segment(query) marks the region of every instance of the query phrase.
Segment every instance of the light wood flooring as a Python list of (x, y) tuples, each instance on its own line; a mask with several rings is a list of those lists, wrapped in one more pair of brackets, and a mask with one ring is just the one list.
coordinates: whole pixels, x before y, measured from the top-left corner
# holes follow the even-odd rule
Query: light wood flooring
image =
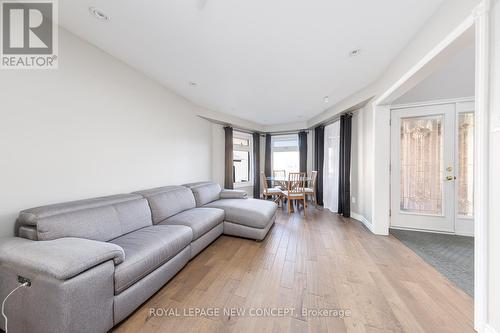
[[(117, 328), (116, 332), (348, 332), (473, 332), (473, 300), (394, 237), (374, 236), (360, 223), (354, 220), (340, 218), (335, 214), (309, 207), (307, 220), (301, 214), (280, 212), (275, 225), (264, 241), (260, 242), (225, 236), (221, 237), (195, 258), (164, 287)], [(215, 317), (149, 316), (150, 308), (176, 309), (181, 316), (194, 308), (245, 309), (247, 316), (222, 315)], [(344, 309), (350, 311), (350, 316), (342, 318), (303, 316), (300, 309)], [(259, 308), (292, 308), (296, 311), (293, 316), (273, 317), (256, 317)]]

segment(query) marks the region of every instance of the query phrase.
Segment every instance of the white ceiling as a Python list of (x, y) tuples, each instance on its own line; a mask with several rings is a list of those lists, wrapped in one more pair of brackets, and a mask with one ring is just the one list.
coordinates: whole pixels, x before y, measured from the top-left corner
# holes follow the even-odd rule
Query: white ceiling
[[(443, 0), (312, 0), (254, 0), (246, 1), (224, 0), (153, 0), (147, 1), (127, 0), (59, 1), (60, 13), (59, 23), (72, 32), (135, 68), (198, 105), (211, 110), (233, 115), (265, 125), (305, 121), (377, 79), (384, 70), (437, 8)], [(112, 18), (109, 22), (101, 22), (89, 14), (89, 5), (101, 8)], [(361, 48), (360, 56), (348, 57), (350, 50)], [(190, 86), (189, 81), (197, 82), (197, 87)], [(323, 97), (329, 95), (329, 102), (325, 104)]]

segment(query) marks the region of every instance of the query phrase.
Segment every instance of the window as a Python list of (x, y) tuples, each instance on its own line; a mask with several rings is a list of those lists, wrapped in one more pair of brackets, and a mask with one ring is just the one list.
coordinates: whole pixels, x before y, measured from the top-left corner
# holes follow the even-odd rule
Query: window
[(285, 170), (287, 175), (291, 172), (299, 172), (300, 166), (300, 158), (298, 140), (298, 134), (292, 135), (281, 135), (272, 137), (272, 170)]
[(254, 183), (253, 182), (252, 175), (252, 157), (253, 141), (252, 136), (246, 133), (238, 132), (234, 131), (233, 134), (233, 176), (234, 182), (237, 187), (239, 185), (242, 186)]

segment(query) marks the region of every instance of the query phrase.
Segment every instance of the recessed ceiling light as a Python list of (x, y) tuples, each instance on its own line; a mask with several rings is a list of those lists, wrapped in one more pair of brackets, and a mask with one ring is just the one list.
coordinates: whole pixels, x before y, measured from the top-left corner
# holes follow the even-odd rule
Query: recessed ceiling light
[(109, 21), (110, 19), (110, 17), (101, 9), (94, 7), (89, 7), (89, 12), (96, 18), (103, 21)]
[(189, 85), (193, 87), (196, 87), (197, 85), (198, 84), (194, 81), (189, 81)]
[(329, 101), (329, 96), (325, 96), (323, 99), (324, 103), (328, 103)]
[(359, 55), (361, 51), (360, 49), (355, 49), (349, 52), (349, 56), (352, 57)]

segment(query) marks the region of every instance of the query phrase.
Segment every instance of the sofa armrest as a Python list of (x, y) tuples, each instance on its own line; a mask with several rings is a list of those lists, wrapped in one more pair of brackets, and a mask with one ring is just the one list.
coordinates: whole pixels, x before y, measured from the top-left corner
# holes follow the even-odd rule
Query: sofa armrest
[(113, 260), (115, 265), (124, 261), (125, 254), (122, 248), (115, 244), (79, 238), (73, 238), (69, 237), (46, 241), (35, 241), (14, 237), (0, 240), (0, 263), (3, 265), (18, 268), (36, 273), (46, 274), (59, 280), (67, 280), (77, 275), (106, 261)]
[(220, 199), (245, 199), (247, 198), (247, 194), (245, 191), (241, 190), (235, 190), (223, 189), (220, 193)]

